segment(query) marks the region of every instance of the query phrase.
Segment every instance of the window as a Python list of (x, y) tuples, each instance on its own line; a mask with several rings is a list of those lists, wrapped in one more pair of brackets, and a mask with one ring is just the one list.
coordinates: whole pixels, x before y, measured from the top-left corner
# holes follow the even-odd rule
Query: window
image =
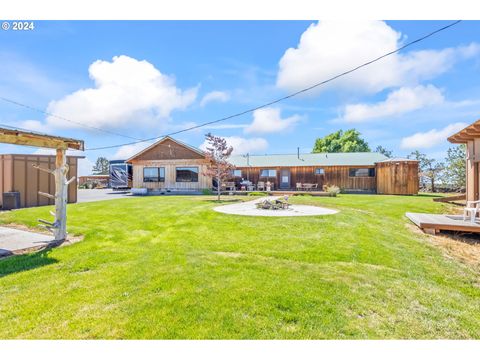
[(198, 167), (177, 167), (176, 170), (176, 182), (198, 182)]
[(145, 167), (144, 166), (143, 171), (144, 182), (164, 182), (165, 180), (165, 169), (162, 167)]
[(232, 170), (232, 173), (231, 173), (233, 177), (242, 177), (242, 170), (240, 169), (236, 169)]
[(276, 177), (276, 170), (272, 169), (262, 169), (260, 175), (260, 177)]
[(350, 168), (349, 171), (349, 177), (374, 177), (375, 175), (375, 169), (373, 168)]
[(324, 173), (325, 173), (323, 168), (316, 168), (315, 170), (315, 174), (318, 175), (324, 175)]

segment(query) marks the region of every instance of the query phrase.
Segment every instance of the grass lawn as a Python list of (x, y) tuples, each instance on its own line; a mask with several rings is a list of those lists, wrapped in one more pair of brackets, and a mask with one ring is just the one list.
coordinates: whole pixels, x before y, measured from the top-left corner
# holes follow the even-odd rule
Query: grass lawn
[[(410, 197), (363, 195), (341, 195), (335, 198), (296, 197), (292, 202), (324, 206), (340, 210), (337, 215), (287, 218), (242, 217), (217, 213), (211, 209), (218, 204), (209, 197), (153, 197), (133, 198), (69, 205), (69, 233), (84, 235), (84, 241), (49, 251), (0, 260), (0, 338), (175, 338), (300, 339), (349, 338), (357, 339), (412, 338), (480, 338), (480, 269), (445, 256), (441, 249), (431, 244), (423, 234), (413, 229), (404, 216), (405, 212), (443, 212), (445, 204), (435, 203), (427, 196)], [(15, 223), (35, 227), (39, 218), (49, 218), (50, 206), (0, 213), (0, 223)]]

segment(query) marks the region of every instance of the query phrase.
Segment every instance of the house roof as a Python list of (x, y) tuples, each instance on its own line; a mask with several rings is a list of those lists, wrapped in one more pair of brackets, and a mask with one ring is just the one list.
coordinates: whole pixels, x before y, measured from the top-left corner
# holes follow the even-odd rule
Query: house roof
[(288, 167), (299, 166), (364, 166), (373, 165), (377, 162), (389, 159), (385, 155), (375, 152), (358, 152), (354, 153), (311, 153), (296, 155), (298, 154), (268, 155), (251, 155), (248, 157), (243, 155), (239, 156), (230, 156), (229, 162), (238, 167), (267, 167), (284, 166)]
[(384, 160), (378, 162), (382, 163), (385, 162), (407, 162), (405, 161), (414, 162), (418, 162), (418, 160), (401, 157), (395, 157), (391, 158), (388, 158)]
[(185, 143), (170, 137), (171, 136), (166, 136), (144, 149), (138, 153), (127, 159), (125, 162), (129, 162), (134, 159), (167, 140), (170, 140), (197, 153), (205, 157), (205, 153), (201, 150), (195, 147), (189, 145)]
[(477, 120), (477, 121), (461, 130), (455, 134), (451, 135), (447, 140), (452, 143), (461, 144), (475, 139), (476, 138), (480, 138), (480, 120)]

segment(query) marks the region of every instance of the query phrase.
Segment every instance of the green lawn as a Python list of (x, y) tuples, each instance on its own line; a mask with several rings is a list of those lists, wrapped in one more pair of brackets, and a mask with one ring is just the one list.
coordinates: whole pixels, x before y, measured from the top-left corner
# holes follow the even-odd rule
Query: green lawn
[[(216, 204), (211, 197), (148, 197), (69, 205), (69, 233), (84, 235), (84, 241), (49, 251), (0, 260), (0, 338), (143, 338), (147, 339), (170, 338), (302, 339), (347, 338), (359, 339), (408, 338), (480, 338), (480, 271), (444, 256), (441, 250), (428, 242), (425, 235), (412, 230), (404, 216), (404, 212), (441, 212), (445, 208), (427, 196), (410, 197), (362, 195), (341, 195), (336, 198), (296, 197), (293, 202), (327, 206), (341, 211), (330, 216), (279, 218), (241, 217), (217, 213), (211, 210)], [(35, 227), (37, 218), (49, 218), (49, 206), (1, 213), (0, 222), (24, 224)]]

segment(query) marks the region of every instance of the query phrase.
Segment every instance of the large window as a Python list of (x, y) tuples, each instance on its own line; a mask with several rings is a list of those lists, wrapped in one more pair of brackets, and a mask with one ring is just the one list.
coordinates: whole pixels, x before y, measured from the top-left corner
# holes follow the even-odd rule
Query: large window
[(260, 173), (260, 177), (276, 177), (276, 170), (272, 169), (262, 169)]
[(375, 175), (375, 169), (373, 168), (350, 168), (349, 171), (349, 177), (374, 177)]
[(165, 180), (165, 169), (162, 167), (145, 167), (144, 166), (143, 171), (144, 182), (164, 182)]
[(242, 170), (240, 169), (234, 169), (233, 171), (232, 169), (231, 175), (234, 177), (242, 177)]
[(316, 168), (315, 170), (315, 174), (318, 175), (324, 175), (325, 171), (324, 173), (324, 168)]
[(176, 170), (176, 182), (198, 182), (198, 167), (177, 167)]

